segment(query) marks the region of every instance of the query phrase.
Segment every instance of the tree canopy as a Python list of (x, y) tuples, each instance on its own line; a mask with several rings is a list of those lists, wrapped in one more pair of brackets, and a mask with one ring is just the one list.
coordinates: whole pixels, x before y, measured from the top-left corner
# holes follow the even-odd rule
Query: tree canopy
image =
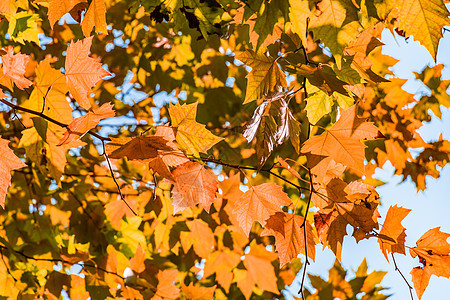
[[(401, 88), (406, 80), (395, 77), (390, 69), (398, 61), (382, 53), (381, 31), (421, 42), (435, 60), (443, 34), (450, 22), (445, 0), (363, 1), (353, 0), (3, 0), (0, 4), (0, 206), (0, 297), (15, 299), (88, 299), (275, 299), (298, 297), (285, 289), (298, 277), (301, 281), (300, 299), (387, 299), (390, 294), (380, 284), (386, 271), (369, 271), (365, 259), (351, 279), (340, 263), (346, 235), (357, 240), (377, 239), (381, 253), (393, 266), (420, 300), (432, 275), (450, 278), (450, 234), (423, 225), (423, 235), (415, 245), (405, 245), (407, 230), (401, 222), (415, 211), (392, 204), (384, 216), (377, 211), (381, 201), (375, 187), (385, 184), (372, 175), (389, 161), (399, 176), (413, 181), (418, 191), (425, 190), (427, 177), (437, 178), (450, 158), (450, 142), (442, 138), (427, 143), (417, 131), (434, 116), (441, 117), (441, 108), (450, 108), (449, 80), (442, 80), (443, 64), (426, 68), (415, 76), (430, 90), (426, 95), (412, 95)], [(317, 243), (332, 250), (337, 258), (326, 279), (308, 273), (307, 267), (316, 260)], [(398, 270), (395, 257), (403, 254), (418, 262), (413, 270)], [(303, 287), (307, 277), (314, 290)], [(412, 275), (412, 284), (402, 273)]]

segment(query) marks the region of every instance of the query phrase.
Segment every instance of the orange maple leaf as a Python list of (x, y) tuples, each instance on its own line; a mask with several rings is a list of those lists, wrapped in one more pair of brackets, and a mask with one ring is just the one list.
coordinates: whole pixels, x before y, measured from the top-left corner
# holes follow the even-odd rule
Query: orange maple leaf
[(195, 219), (191, 222), (187, 222), (188, 227), (190, 228), (190, 232), (182, 231), (180, 235), (180, 239), (182, 247), (184, 252), (187, 253), (192, 246), (193, 246), (195, 253), (199, 256), (206, 259), (214, 248), (215, 240), (214, 235), (211, 229), (207, 223), (199, 219)]
[(64, 135), (58, 144), (59, 146), (81, 139), (89, 130), (94, 128), (98, 124), (100, 120), (107, 118), (114, 117), (115, 113), (112, 109), (113, 105), (110, 103), (105, 103), (100, 107), (93, 110), (82, 116), (75, 119), (67, 126), (67, 130)]
[(1, 138), (0, 136), (0, 194), (0, 205), (5, 209), (5, 199), (7, 192), (7, 190), (11, 183), (11, 176), (10, 171), (21, 168), (27, 165), (21, 161), (8, 146), (9, 141)]
[[(280, 268), (293, 260), (301, 253), (305, 254), (305, 241), (303, 227), (304, 218), (301, 216), (282, 212), (278, 212), (273, 215), (267, 220), (264, 231), (260, 234), (263, 236), (271, 235), (275, 237), (276, 250), (279, 252)], [(307, 246), (308, 255), (313, 261), (315, 258), (315, 246), (313, 228), (307, 220), (304, 226), (306, 226)]]
[(400, 253), (405, 254), (405, 237), (406, 239), (405, 227), (402, 226), (401, 222), (409, 213), (412, 210), (396, 206), (390, 206), (381, 230), (380, 229), (378, 241), (380, 248), (384, 255), (388, 261), (387, 253)]
[(92, 58), (88, 56), (93, 37), (89, 37), (76, 42), (72, 42), (67, 49), (67, 53), (65, 65), (65, 72), (67, 84), (69, 91), (82, 108), (89, 109), (91, 106), (88, 96), (93, 86), (102, 78), (110, 75), (112, 75), (103, 68), (99, 60)]
[(336, 162), (345, 165), (361, 174), (364, 174), (364, 149), (367, 147), (360, 141), (364, 139), (369, 140), (381, 137), (377, 128), (370, 122), (365, 122), (365, 119), (357, 117), (356, 105), (354, 105), (343, 112), (339, 119), (330, 129), (325, 131), (321, 135), (312, 137), (305, 142), (302, 148), (303, 153), (308, 153), (326, 157), (330, 157)]
[(93, 0), (90, 4), (88, 9), (85, 14), (84, 18), (82, 22), (82, 29), (84, 36), (89, 36), (92, 30), (95, 26), (97, 32), (107, 33), (106, 14), (105, 0)]
[(173, 141), (175, 140), (175, 136), (174, 129), (169, 126), (157, 126), (155, 136), (160, 136), (164, 138), (168, 141), (166, 145), (172, 148), (172, 149), (168, 151), (160, 150), (157, 151), (158, 153), (155, 158), (149, 161), (149, 167), (163, 177), (173, 181), (176, 181), (170, 170), (171, 167), (175, 167), (180, 165), (189, 161), (189, 159), (181, 152)]
[(176, 268), (171, 270), (159, 270), (157, 277), (158, 278), (158, 282), (156, 294), (151, 298), (155, 300), (164, 299), (175, 299), (179, 298), (180, 292), (179, 288), (173, 283), (177, 280), (178, 271)]
[(136, 252), (134, 256), (130, 259), (130, 265), (131, 269), (137, 273), (142, 273), (145, 269), (145, 263), (144, 265), (145, 257), (145, 251), (142, 249), (141, 244), (139, 244), (136, 250)]
[(207, 170), (199, 163), (189, 161), (179, 166), (171, 172), (175, 179), (176, 180), (172, 192), (172, 196), (174, 208), (174, 214), (186, 208), (192, 207), (199, 203), (201, 204), (208, 213), (211, 205), (214, 201), (218, 183), (215, 177), (211, 172)]
[(419, 266), (412, 269), (411, 274), (413, 283), (418, 297), (420, 300), (428, 284), (432, 274), (443, 277), (450, 278), (450, 244), (446, 241), (450, 236), (450, 234), (446, 233), (440, 231), (440, 227), (437, 227), (429, 230), (417, 241), (417, 247), (411, 248), (409, 250), (412, 257), (419, 256), (419, 261), (423, 264), (423, 268)]
[(247, 270), (247, 279), (245, 280), (250, 280), (250, 282), (254, 282), (260, 288), (276, 294), (280, 293), (277, 286), (277, 278), (275, 274), (274, 268), (271, 262), (276, 259), (277, 259), (277, 255), (275, 253), (267, 251), (262, 244), (257, 244), (254, 240), (250, 245), (250, 252), (246, 254), (243, 261), (245, 266)]
[(62, 17), (76, 7), (78, 4), (87, 2), (87, 0), (50, 0), (49, 3), (48, 12), (48, 16), (51, 28), (53, 29), (54, 24)]
[(215, 285), (211, 287), (195, 286), (192, 282), (187, 286), (182, 282), (182, 290), (186, 299), (191, 300), (207, 300), (214, 299), (214, 294), (216, 287), (216, 285)]
[(121, 145), (110, 154), (109, 157), (115, 159), (119, 159), (126, 156), (130, 160), (135, 160), (143, 162), (146, 162), (156, 157), (158, 153), (158, 150), (173, 150), (173, 148), (166, 145), (168, 141), (162, 137), (156, 136), (140, 136), (133, 138), (122, 145)]
[(229, 292), (229, 289), (233, 279), (233, 274), (231, 271), (239, 264), (241, 255), (228, 249), (227, 247), (222, 250), (212, 252), (206, 261), (204, 271), (204, 277), (206, 278), (215, 273), (217, 282), (222, 286), (227, 293)]
[(6, 50), (7, 54), (1, 56), (3, 64), (3, 74), (12, 80), (16, 85), (19, 89), (23, 89), (27, 88), (32, 85), (31, 81), (24, 77), (25, 69), (30, 59), (29, 55), (21, 54), (14, 54), (13, 46), (9, 46)]
[(335, 210), (322, 210), (314, 215), (314, 224), (317, 230), (320, 239), (324, 247), (328, 246), (333, 252), (338, 260), (341, 260), (341, 256), (343, 240), (345, 235), (347, 234), (346, 229), (348, 222)]
[(274, 183), (270, 182), (271, 183), (265, 183), (257, 186), (253, 186), (240, 197), (239, 201), (235, 203), (236, 206), (233, 212), (238, 220), (240, 226), (247, 236), (249, 235), (253, 222), (257, 221), (263, 226), (269, 217), (277, 212), (281, 212), (282, 206), (287, 206), (293, 203), (286, 193), (284, 193), (282, 187)]

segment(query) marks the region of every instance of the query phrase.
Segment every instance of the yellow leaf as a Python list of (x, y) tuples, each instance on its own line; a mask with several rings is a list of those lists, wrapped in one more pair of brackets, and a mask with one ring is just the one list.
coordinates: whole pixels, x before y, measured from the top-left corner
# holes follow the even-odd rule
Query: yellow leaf
[(187, 154), (191, 154), (195, 156), (199, 156), (199, 151), (204, 153), (214, 145), (223, 139), (214, 135), (201, 124), (195, 121), (196, 113), (197, 103), (186, 105), (181, 105), (178, 103), (174, 105), (169, 106), (169, 113), (171, 117), (173, 127), (176, 127), (176, 141), (181, 149), (185, 151)]
[(406, 36), (413, 35), (414, 39), (420, 42), (430, 53), (435, 60), (438, 47), (439, 41), (443, 36), (442, 31), (443, 27), (450, 25), (449, 13), (443, 1), (441, 0), (403, 0), (399, 11), (397, 21), (398, 21), (397, 25), (399, 29), (405, 32)]
[(82, 30), (85, 37), (89, 37), (94, 25), (97, 32), (107, 33), (106, 14), (105, 0), (93, 0), (90, 5), (88, 9), (82, 22)]
[(277, 86), (287, 87), (286, 77), (284, 73), (280, 68), (275, 60), (263, 54), (256, 53), (251, 50), (247, 50), (236, 55), (236, 59), (241, 61), (248, 66), (252, 68), (252, 71), (245, 77), (248, 79), (245, 99), (244, 104), (264, 98), (265, 95), (277, 90)]

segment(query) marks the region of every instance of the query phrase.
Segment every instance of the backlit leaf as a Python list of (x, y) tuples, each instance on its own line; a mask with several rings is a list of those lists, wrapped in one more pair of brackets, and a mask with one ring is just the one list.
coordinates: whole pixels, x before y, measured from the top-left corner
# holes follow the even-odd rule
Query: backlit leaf
[(92, 87), (102, 78), (111, 74), (104, 69), (98, 60), (88, 56), (92, 42), (93, 37), (89, 37), (76, 42), (72, 42), (67, 49), (67, 53), (65, 65), (65, 74), (68, 87), (70, 92), (81, 107), (88, 109), (91, 107), (88, 97)]

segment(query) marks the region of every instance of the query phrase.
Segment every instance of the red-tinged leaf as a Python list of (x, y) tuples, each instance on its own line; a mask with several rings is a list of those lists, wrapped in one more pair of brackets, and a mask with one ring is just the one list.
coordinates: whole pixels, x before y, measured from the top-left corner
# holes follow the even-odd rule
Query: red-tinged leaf
[(25, 69), (30, 59), (29, 55), (21, 54), (14, 54), (13, 46), (9, 46), (6, 50), (7, 54), (1, 56), (2, 61), (3, 65), (3, 74), (11, 79), (16, 85), (19, 89), (23, 89), (27, 88), (32, 85), (31, 81), (24, 77)]
[(422, 263), (423, 267), (416, 267), (411, 272), (413, 282), (419, 299), (421, 298), (429, 282), (429, 280), (432, 274), (443, 277), (450, 278), (450, 245), (447, 241), (450, 236), (450, 234), (446, 233), (440, 231), (440, 227), (428, 230), (417, 242), (417, 247), (411, 248), (409, 250), (412, 257), (419, 256), (419, 261)]
[(180, 291), (178, 287), (174, 283), (177, 279), (178, 272), (177, 268), (172, 270), (159, 270), (157, 277), (158, 281), (157, 289), (156, 293), (152, 299), (165, 299), (169, 300), (172, 299), (176, 299), (180, 296)]
[(277, 279), (275, 273), (274, 268), (271, 262), (276, 259), (277, 259), (277, 255), (275, 253), (267, 251), (263, 245), (252, 242), (250, 246), (250, 251), (245, 257), (243, 261), (248, 273), (249, 277), (257, 284), (260, 289), (265, 290), (276, 294), (280, 293), (277, 287)]
[(388, 211), (382, 228), (379, 233), (378, 243), (380, 244), (380, 248), (386, 259), (388, 260), (387, 253), (400, 253), (405, 254), (405, 237), (406, 239), (405, 227), (402, 226), (401, 222), (409, 213), (412, 210), (396, 206), (390, 206)]
[(192, 282), (187, 286), (182, 282), (182, 291), (187, 300), (209, 300), (214, 299), (214, 294), (216, 287), (216, 285), (215, 285), (211, 287), (195, 286)]
[[(280, 268), (293, 260), (301, 253), (305, 254), (305, 241), (304, 230), (302, 226), (304, 221), (304, 218), (300, 216), (283, 212), (278, 212), (273, 215), (267, 220), (264, 231), (261, 234), (261, 236), (273, 235), (275, 238), (276, 249), (279, 254)], [(315, 258), (315, 246), (313, 228), (307, 220), (305, 224), (306, 228), (306, 233), (307, 239), (306, 239), (308, 255), (313, 261)]]
[(67, 128), (67, 130), (57, 146), (59, 146), (81, 139), (88, 131), (92, 129), (98, 124), (100, 120), (113, 117), (115, 116), (115, 112), (112, 109), (112, 103), (105, 103), (100, 107), (88, 112), (87, 114), (77, 118), (72, 121)]
[(199, 163), (189, 161), (179, 166), (175, 169), (172, 172), (175, 182), (172, 192), (172, 196), (174, 208), (174, 214), (186, 208), (192, 207), (199, 203), (201, 204), (204, 209), (208, 212), (213, 201), (214, 201), (218, 183), (215, 177), (211, 172), (207, 170)]
[(114, 159), (118, 159), (122, 158), (126, 156), (130, 160), (135, 160), (145, 162), (155, 158), (158, 154), (158, 150), (163, 150), (170, 151), (174, 149), (167, 145), (168, 141), (162, 137), (156, 136), (139, 136), (129, 141), (110, 153), (109, 157)]
[(9, 141), (1, 138), (0, 135), (0, 205), (5, 209), (5, 199), (7, 192), (8, 187), (11, 185), (11, 176), (10, 172), (19, 168), (26, 167), (26, 164), (21, 161), (8, 146)]
[(281, 212), (282, 206), (287, 206), (293, 203), (284, 191), (282, 187), (274, 183), (265, 183), (260, 185), (251, 187), (248, 191), (244, 193), (236, 204), (236, 206), (233, 212), (235, 214), (240, 226), (246, 234), (248, 236), (254, 221), (258, 221), (263, 226), (269, 217), (277, 212)]
[(145, 268), (145, 263), (144, 265), (145, 257), (145, 251), (142, 249), (141, 244), (139, 244), (136, 250), (136, 252), (134, 256), (130, 259), (130, 266), (133, 271), (137, 273), (141, 273), (144, 272)]
[(219, 284), (228, 293), (231, 284), (233, 279), (233, 273), (231, 272), (238, 264), (241, 260), (241, 255), (226, 248), (225, 249), (213, 252), (206, 260), (204, 271), (204, 277), (207, 278), (211, 275), (215, 273), (216, 275), (216, 279)]
[(88, 56), (93, 37), (89, 37), (82, 40), (70, 44), (67, 50), (67, 55), (65, 65), (65, 72), (67, 84), (70, 92), (80, 106), (88, 110), (91, 106), (88, 96), (91, 91), (91, 88), (102, 78), (111, 74), (104, 69), (98, 60)]
[(327, 157), (331, 157), (335, 162), (340, 163), (363, 175), (364, 171), (364, 149), (367, 147), (360, 141), (364, 139), (369, 140), (381, 137), (377, 128), (370, 122), (366, 122), (364, 118), (357, 117), (356, 105), (354, 105), (343, 112), (339, 119), (330, 129), (325, 131), (321, 135), (312, 137), (305, 142), (302, 148), (303, 153), (309, 153), (320, 156)]
[(318, 235), (320, 240), (324, 246), (324, 247), (328, 246), (333, 252), (338, 260), (341, 260), (342, 245), (344, 236), (347, 234), (346, 229), (348, 223), (337, 211), (333, 210), (330, 212), (326, 211), (317, 213), (314, 216), (314, 224), (317, 230)]
[(173, 181), (176, 181), (172, 174), (170, 168), (178, 166), (189, 161), (189, 159), (181, 152), (173, 141), (175, 140), (175, 136), (174, 129), (169, 126), (157, 126), (155, 136), (160, 136), (167, 140), (167, 146), (171, 147), (171, 151), (158, 150), (157, 156), (153, 159), (149, 161), (149, 167), (163, 177)]

